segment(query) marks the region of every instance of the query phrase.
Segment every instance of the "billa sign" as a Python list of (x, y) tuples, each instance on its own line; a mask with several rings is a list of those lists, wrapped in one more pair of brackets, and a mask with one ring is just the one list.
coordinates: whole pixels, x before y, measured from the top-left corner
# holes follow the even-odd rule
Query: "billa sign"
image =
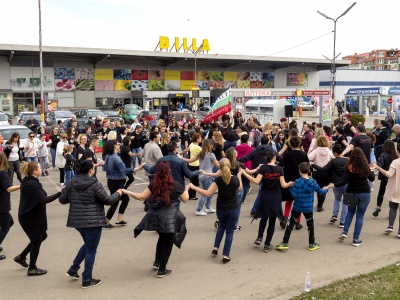
[(170, 40), (168, 37), (164, 36), (160, 36), (159, 41), (156, 47), (155, 51), (156, 51), (158, 47), (160, 51), (166, 50), (167, 51), (171, 52), (174, 47), (177, 53), (178, 52), (179, 52), (182, 48), (185, 53), (189, 51), (196, 52), (201, 52), (210, 51), (210, 47), (208, 39), (203, 39), (202, 43), (198, 47), (197, 44), (197, 39), (193, 37), (190, 45), (188, 45), (188, 40), (185, 36), (181, 44), (180, 41), (179, 37), (175, 37), (174, 39), (174, 43), (170, 49)]

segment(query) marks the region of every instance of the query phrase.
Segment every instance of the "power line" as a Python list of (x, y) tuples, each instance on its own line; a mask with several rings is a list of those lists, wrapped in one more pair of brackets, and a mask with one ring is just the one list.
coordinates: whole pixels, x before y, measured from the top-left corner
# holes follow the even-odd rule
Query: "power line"
[(298, 47), (314, 41), (330, 34), (334, 32), (332, 31), (329, 32), (325, 34), (308, 41), (307, 41), (303, 43), (292, 47), (281, 51), (266, 55), (269, 56), (270, 56), (291, 50)]

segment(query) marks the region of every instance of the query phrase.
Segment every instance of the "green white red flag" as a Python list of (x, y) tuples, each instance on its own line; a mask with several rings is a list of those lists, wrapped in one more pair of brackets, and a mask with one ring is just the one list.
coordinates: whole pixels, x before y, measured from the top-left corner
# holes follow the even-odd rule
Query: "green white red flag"
[(204, 120), (202, 120), (206, 123), (219, 118), (221, 116), (228, 113), (232, 110), (232, 100), (231, 91), (229, 88), (228, 90), (219, 96), (215, 103), (212, 107), (209, 114), (205, 116)]

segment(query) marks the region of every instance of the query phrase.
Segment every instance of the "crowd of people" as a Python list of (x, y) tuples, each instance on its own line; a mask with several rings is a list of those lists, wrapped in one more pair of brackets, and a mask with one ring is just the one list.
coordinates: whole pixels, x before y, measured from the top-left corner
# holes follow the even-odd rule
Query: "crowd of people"
[[(173, 273), (167, 266), (174, 244), (180, 248), (186, 236), (186, 219), (180, 209), (181, 202), (198, 201), (194, 216), (202, 217), (215, 213), (217, 219), (212, 221), (217, 230), (211, 254), (217, 256), (225, 234), (222, 256), (222, 263), (230, 263), (234, 232), (241, 229), (240, 223), (241, 206), (251, 189), (250, 182), (259, 186), (251, 213), (253, 220), (260, 219), (259, 227), (254, 244), (261, 246), (266, 229), (263, 251), (288, 250), (292, 229), (302, 230), (301, 215), (305, 218), (308, 236), (308, 250), (313, 251), (319, 249), (314, 228), (314, 211), (322, 213), (327, 192), (333, 187), (334, 204), (331, 218), (327, 221), (333, 224), (338, 222), (342, 232), (338, 237), (342, 242), (347, 238), (354, 216), (355, 223), (352, 239), (352, 246), (360, 246), (364, 216), (371, 199), (375, 176), (379, 172), (380, 185), (373, 216), (378, 218), (384, 199), (389, 200), (389, 223), (385, 233), (393, 232), (399, 202), (400, 145), (395, 137), (393, 141), (388, 129), (400, 134), (400, 126), (381, 119), (369, 134), (363, 124), (352, 126), (349, 115), (343, 115), (340, 123), (334, 129), (317, 123), (298, 125), (296, 119), (289, 122), (284, 117), (277, 123), (260, 124), (255, 114), (246, 120), (237, 109), (232, 118), (228, 114), (207, 124), (194, 120), (179, 124), (173, 115), (169, 115), (152, 127), (145, 121), (137, 120), (128, 127), (105, 120), (98, 126), (87, 125), (84, 132), (80, 134), (76, 121), (72, 120), (67, 131), (60, 133), (58, 126), (54, 126), (49, 136), (40, 133), (39, 141), (35, 141), (35, 133), (30, 133), (24, 145), (20, 145), (20, 137), (16, 132), (4, 143), (0, 157), (0, 245), (14, 222), (10, 213), (10, 193), (20, 189), (18, 221), (31, 242), (14, 258), (15, 262), (26, 268), (28, 276), (43, 275), (47, 272), (36, 265), (42, 242), (46, 239), (47, 224), (46, 205), (57, 199), (63, 204), (70, 204), (67, 227), (76, 228), (84, 241), (66, 274), (80, 280), (78, 272), (81, 264), (85, 261), (81, 287), (86, 288), (100, 284), (101, 280), (92, 278), (94, 262), (103, 229), (111, 229), (129, 224), (123, 217), (131, 198), (145, 202), (145, 217), (134, 229), (135, 238), (143, 231), (156, 231), (159, 235), (153, 265), (159, 279)], [(59, 172), (61, 191), (49, 197), (39, 181), (39, 176), (47, 176), (50, 167)], [(142, 192), (137, 193), (127, 190), (134, 180), (134, 174), (142, 169), (146, 171), (150, 183)], [(271, 245), (277, 219), (284, 232), (281, 242), (275, 246)], [(105, 172), (109, 194), (97, 179), (96, 172)], [(21, 185), (12, 185), (15, 172)], [(314, 192), (318, 199), (314, 208)], [(110, 205), (108, 211), (104, 211), (104, 205)], [(112, 221), (118, 207), (116, 221)], [(191, 181), (185, 185), (185, 178)]]

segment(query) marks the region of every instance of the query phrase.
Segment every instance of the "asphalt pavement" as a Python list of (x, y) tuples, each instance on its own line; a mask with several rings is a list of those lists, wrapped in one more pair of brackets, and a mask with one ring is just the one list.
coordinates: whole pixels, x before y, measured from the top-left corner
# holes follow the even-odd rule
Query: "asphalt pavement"
[[(231, 262), (223, 264), (221, 254), (216, 257), (211, 256), (216, 230), (214, 226), (216, 215), (194, 216), (198, 201), (191, 201), (180, 206), (187, 219), (188, 234), (180, 250), (174, 247), (168, 266), (174, 272), (170, 276), (159, 279), (152, 267), (158, 234), (144, 231), (137, 239), (133, 238), (133, 230), (145, 214), (142, 202), (131, 199), (124, 218), (128, 225), (110, 230), (103, 230), (92, 277), (101, 279), (103, 284), (83, 291), (80, 281), (72, 280), (65, 274), (82, 243), (81, 237), (76, 230), (66, 227), (68, 205), (61, 205), (58, 200), (47, 205), (48, 225), (48, 238), (43, 242), (37, 265), (49, 271), (45, 276), (28, 277), (24, 268), (12, 260), (29, 242), (18, 222), (19, 191), (12, 194), (12, 215), (16, 222), (3, 243), (5, 260), (0, 261), (0, 287), (2, 299), (41, 299), (45, 297), (51, 299), (108, 299), (113, 298), (158, 299), (286, 299), (303, 292), (306, 271), (311, 273), (312, 288), (322, 286), (336, 280), (361, 273), (365, 273), (398, 261), (400, 240), (397, 235), (397, 222), (394, 233), (387, 235), (383, 233), (388, 221), (388, 202), (384, 202), (382, 212), (378, 218), (373, 217), (379, 183), (377, 181), (366, 215), (361, 237), (363, 245), (355, 248), (351, 244), (353, 225), (347, 240), (343, 242), (337, 241), (342, 229), (328, 223), (332, 213), (333, 193), (329, 191), (323, 212), (315, 212), (315, 228), (316, 240), (322, 247), (316, 251), (309, 251), (307, 230), (303, 218), (302, 223), (305, 227), (292, 233), (288, 251), (263, 252), (263, 247), (254, 245), (258, 229), (258, 221), (251, 222), (250, 211), (255, 199), (258, 189), (255, 185), (242, 206), (240, 222), (242, 229), (235, 233), (231, 253)], [(59, 172), (50, 170), (50, 176), (39, 178), (48, 195), (59, 191)], [(129, 189), (138, 193), (147, 187), (147, 180), (142, 170)], [(276, 245), (282, 240), (284, 231), (277, 225), (271, 244)], [(100, 182), (105, 183), (105, 173), (99, 168), (98, 175)], [(216, 194), (211, 202), (215, 208)], [(116, 215), (111, 222), (116, 221)]]

